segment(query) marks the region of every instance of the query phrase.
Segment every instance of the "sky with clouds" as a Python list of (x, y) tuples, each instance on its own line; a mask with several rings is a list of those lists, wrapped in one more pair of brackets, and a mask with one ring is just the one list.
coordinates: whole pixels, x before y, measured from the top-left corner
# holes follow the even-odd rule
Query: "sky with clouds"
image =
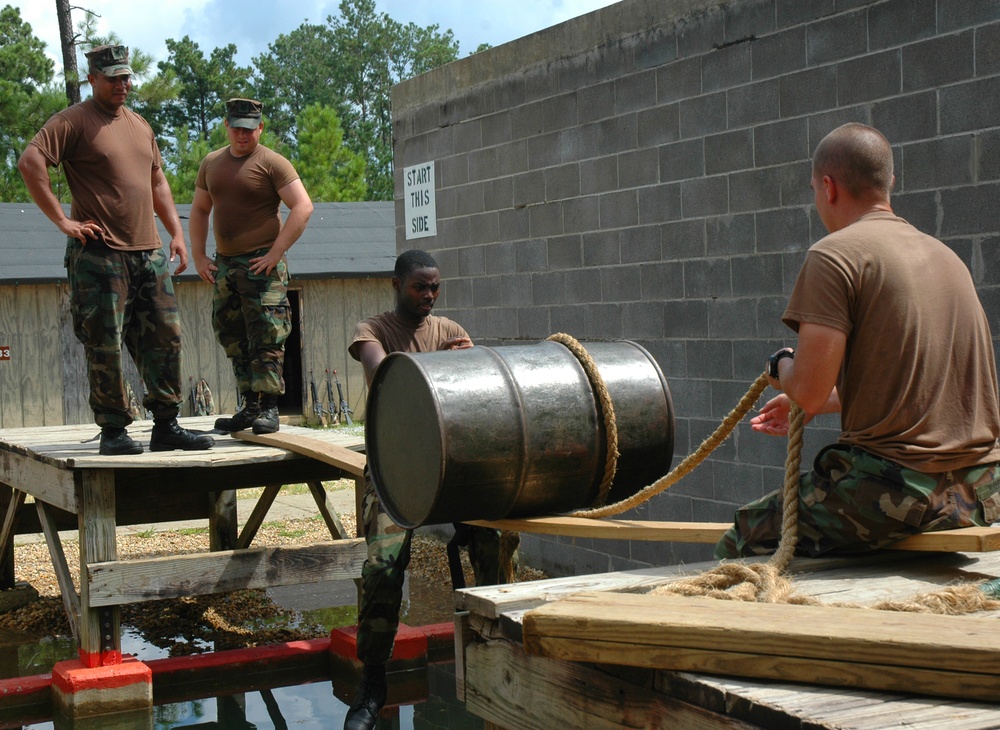
[[(159, 61), (167, 58), (165, 40), (190, 36), (207, 56), (214, 48), (233, 43), (238, 47), (238, 63), (247, 65), (281, 34), (288, 33), (306, 22), (325, 23), (328, 16), (339, 15), (339, 0), (149, 0), (125, 4), (108, 0), (85, 0), (71, 5), (88, 8), (99, 16), (98, 30), (103, 34), (113, 31), (129, 46), (140, 48)], [(376, 8), (403, 24), (412, 22), (420, 26), (438, 25), (442, 31), (451, 29), (459, 43), (459, 57), (465, 57), (483, 43), (497, 46), (616, 2), (612, 0), (404, 0), (376, 0)], [(61, 67), (55, 0), (0, 0), (19, 8), (22, 19), (31, 24), (33, 33), (47, 44), (50, 57)], [(83, 11), (73, 9), (74, 25), (83, 17)]]

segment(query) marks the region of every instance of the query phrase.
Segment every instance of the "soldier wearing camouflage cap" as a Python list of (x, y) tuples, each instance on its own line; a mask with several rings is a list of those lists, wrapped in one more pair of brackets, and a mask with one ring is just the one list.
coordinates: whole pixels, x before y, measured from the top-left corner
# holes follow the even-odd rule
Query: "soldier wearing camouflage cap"
[[(916, 533), (992, 523), (1000, 518), (1000, 413), (991, 330), (967, 266), (950, 248), (893, 214), (889, 196), (894, 183), (892, 150), (886, 138), (869, 126), (853, 123), (836, 128), (819, 143), (813, 157), (812, 178), (816, 209), (829, 234), (809, 249), (782, 319), (798, 336), (797, 347), (777, 350), (767, 363), (770, 384), (783, 393), (769, 401), (751, 421), (753, 431), (782, 436), (788, 432), (790, 402), (796, 402), (807, 415), (840, 412), (841, 434), (837, 442), (819, 451), (812, 468), (800, 476), (797, 553), (815, 556), (830, 553), (858, 553), (885, 547)], [(716, 558), (727, 558), (775, 551), (781, 534), (782, 493), (775, 492), (736, 511), (735, 523), (716, 546)]]
[[(187, 252), (183, 232), (162, 167), (162, 159), (149, 123), (124, 106), (133, 82), (127, 46), (105, 45), (91, 49), (87, 55), (92, 97), (53, 115), (27, 146), (17, 163), (32, 199), (67, 238), (66, 261), (75, 334), (85, 348), (90, 389), (90, 404), (101, 430), (100, 453), (107, 455), (141, 454), (143, 446), (126, 433), (132, 421), (122, 367), (123, 343), (135, 362), (147, 389), (144, 405), (154, 416), (150, 450), (203, 450), (212, 446), (212, 437), (182, 429), (176, 419), (183, 398), (180, 381), (180, 323), (171, 279), (155, 220), (158, 216), (170, 236), (169, 262), (178, 259), (177, 274), (187, 267)], [(48, 169), (61, 164), (73, 199), (69, 217), (52, 191)]]
[[(199, 169), (190, 216), (189, 229), (195, 265), (201, 278), (214, 286), (213, 325), (218, 340), (230, 360), (244, 405), (231, 417), (217, 418), (215, 428), (229, 432), (251, 429), (256, 433), (271, 433), (279, 430), (278, 398), (286, 389), (283, 376), (284, 344), (292, 328), (287, 293), (289, 274), (285, 254), (305, 230), (314, 206), (292, 164), (281, 155), (258, 143), (263, 129), (262, 104), (254, 99), (234, 98), (226, 101), (226, 126), (229, 145), (207, 155)], [(216, 249), (214, 260), (207, 255), (206, 247), (210, 215)], [(290, 211), (283, 222), (280, 212), (282, 202)]]

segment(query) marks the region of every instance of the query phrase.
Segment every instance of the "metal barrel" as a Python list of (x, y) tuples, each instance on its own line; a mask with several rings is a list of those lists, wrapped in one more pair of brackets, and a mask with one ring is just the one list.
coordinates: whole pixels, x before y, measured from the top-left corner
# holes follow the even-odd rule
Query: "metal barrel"
[[(553, 341), (424, 353), (391, 353), (379, 366), (371, 383), (365, 427), (368, 467), (383, 508), (396, 523), (408, 529), (430, 524), (557, 514), (591, 506), (598, 498), (606, 462), (607, 438), (598, 398), (580, 362), (568, 348)], [(621, 501), (668, 472), (672, 458), (675, 427), (672, 399), (663, 373), (648, 351), (632, 341), (581, 342), (595, 363), (609, 393), (617, 419), (619, 461), (607, 502)]]

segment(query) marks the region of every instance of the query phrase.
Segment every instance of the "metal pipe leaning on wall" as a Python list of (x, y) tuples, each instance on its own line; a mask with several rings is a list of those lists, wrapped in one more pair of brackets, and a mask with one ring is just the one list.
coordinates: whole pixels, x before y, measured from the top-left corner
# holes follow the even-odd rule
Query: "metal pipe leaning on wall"
[[(396, 524), (409, 528), (432, 524), (558, 514), (592, 506), (599, 495), (607, 454), (607, 438), (597, 396), (578, 358), (563, 345), (548, 341), (530, 344), (423, 353), (393, 353), (385, 358), (374, 375), (369, 394), (365, 429), (368, 469), (383, 507)], [(648, 351), (632, 341), (582, 342), (594, 361), (609, 393), (617, 420), (619, 459), (607, 500), (610, 504), (630, 496), (668, 471), (673, 455), (675, 424), (671, 394), (661, 370)]]

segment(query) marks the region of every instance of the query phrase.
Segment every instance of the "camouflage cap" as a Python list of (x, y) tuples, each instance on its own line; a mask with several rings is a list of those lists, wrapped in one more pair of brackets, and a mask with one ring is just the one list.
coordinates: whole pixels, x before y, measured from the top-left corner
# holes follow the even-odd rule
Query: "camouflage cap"
[(241, 98), (233, 98), (226, 101), (227, 120), (230, 127), (249, 129), (255, 129), (261, 124), (262, 116), (262, 103), (256, 100)]
[(133, 72), (129, 64), (129, 48), (122, 45), (103, 45), (91, 49), (86, 54), (91, 72), (98, 72), (110, 77), (127, 74), (132, 76)]

